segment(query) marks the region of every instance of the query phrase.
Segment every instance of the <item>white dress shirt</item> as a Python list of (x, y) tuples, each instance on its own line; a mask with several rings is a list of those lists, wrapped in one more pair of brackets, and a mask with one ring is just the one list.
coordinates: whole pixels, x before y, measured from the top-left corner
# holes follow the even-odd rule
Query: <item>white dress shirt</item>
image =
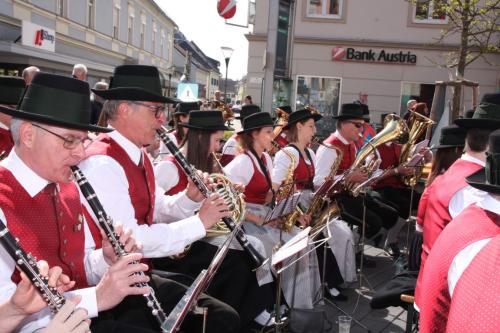
[(228, 139), (224, 145), (222, 150), (222, 154), (227, 155), (237, 155), (240, 151), (240, 147), (235, 135), (233, 135)]
[[(129, 193), (129, 184), (123, 167), (114, 159), (105, 155), (95, 155), (88, 158), (80, 163), (79, 167), (94, 189), (98, 198), (109, 216), (133, 231), (133, 237), (143, 245), (143, 254), (147, 258), (163, 257), (182, 252), (187, 245), (205, 236), (205, 229), (198, 215), (194, 215), (194, 211), (200, 208), (201, 203), (194, 202), (188, 198), (185, 191), (181, 192), (174, 196), (165, 196), (160, 187), (156, 185), (153, 221), (152, 225), (138, 225)], [(109, 134), (126, 152), (134, 163), (140, 164), (142, 151), (133, 143), (115, 130)], [(87, 203), (85, 202), (87, 209), (93, 214)], [(180, 219), (184, 219), (174, 223), (170, 223)]]
[[(299, 162), (300, 156), (298, 150), (292, 147), (288, 146), (278, 151), (275, 156), (274, 161), (274, 167), (272, 170), (272, 182), (276, 184), (281, 184), (288, 174), (288, 170), (291, 162), (290, 158), (287, 155), (283, 150), (289, 153), (295, 157), (295, 166), (294, 171), (297, 167)], [(314, 152), (311, 149), (307, 148), (311, 157), (312, 161), (310, 161), (306, 158), (304, 159), (306, 164), (309, 165), (313, 164), (314, 168), (316, 164)]]
[[(471, 204), (475, 203), (483, 199), (487, 194), (486, 192), (482, 191), (471, 186), (468, 185), (456, 192), (452, 197), (450, 201), (448, 210), (452, 218), (454, 218), (458, 215), (467, 207)], [(465, 153), (462, 155), (461, 159), (477, 164), (483, 167), (485, 166), (485, 162), (482, 161)]]
[[(317, 150), (316, 155), (316, 163), (315, 176), (313, 181), (315, 189), (319, 187), (324, 183), (326, 177), (330, 175), (331, 168), (337, 158), (337, 151), (334, 149), (328, 148), (322, 145), (320, 145)], [(337, 130), (334, 134), (341, 142), (347, 145), (349, 143)], [(338, 175), (333, 178), (336, 179), (342, 175)]]
[[(250, 181), (254, 174), (254, 170), (252, 162), (256, 165), (258, 172), (261, 172), (263, 174), (260, 168), (257, 160), (254, 155), (250, 153), (248, 154), (240, 154), (227, 165), (224, 168), (224, 174), (234, 183), (240, 183), (246, 186), (250, 183)], [(273, 168), (273, 163), (271, 157), (267, 153), (263, 153), (266, 159), (266, 166), (269, 173)]]
[[(39, 176), (22, 161), (13, 149), (7, 158), (0, 163), (0, 165), (9, 170), (20, 184), (27, 192), (31, 197), (35, 196), (50, 183)], [(84, 264), (88, 285), (96, 285), (108, 267), (105, 261), (101, 250), (95, 250), (95, 245), (89, 229), (86, 223), (84, 223), (85, 240), (84, 257)], [(3, 247), (0, 246), (0, 303), (7, 301), (12, 296), (17, 286), (12, 282), (11, 277), (15, 269), (15, 263)], [(71, 295), (81, 295), (82, 297), (79, 307), (84, 308), (88, 311), (89, 317), (94, 317), (98, 314), (95, 286), (66, 293), (67, 298)], [(32, 332), (47, 325), (50, 320), (50, 312), (47, 308), (26, 318), (21, 325), (19, 331), (22, 332)], [(9, 221), (6, 218), (2, 210), (0, 208), (0, 219), (8, 226)], [(25, 249), (28, 253), (30, 249)], [(45, 258), (36, 258), (42, 260)]]
[(179, 176), (177, 167), (172, 161), (163, 160), (155, 165), (154, 169), (156, 184), (159, 188), (161, 188), (164, 193), (179, 183)]
[[(160, 141), (160, 150), (159, 152), (160, 156), (164, 156), (170, 154), (170, 152), (166, 146), (164, 145), (163, 141)], [(179, 141), (178, 143), (176, 136), (172, 133), (174, 132), (169, 132), (171, 133), (167, 133), (167, 135), (172, 142), (178, 147), (180, 143)]]
[(10, 128), (2, 122), (0, 120), (0, 128), (7, 130), (10, 130)]

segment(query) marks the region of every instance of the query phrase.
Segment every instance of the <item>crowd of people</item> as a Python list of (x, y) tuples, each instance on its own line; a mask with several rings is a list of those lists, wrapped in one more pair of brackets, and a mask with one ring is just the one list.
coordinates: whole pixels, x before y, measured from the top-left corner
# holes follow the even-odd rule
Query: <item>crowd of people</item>
[[(224, 259), (206, 290), (198, 297), (197, 306), (205, 311), (190, 311), (179, 329), (183, 332), (243, 332), (276, 324), (277, 312), (292, 316), (294, 310), (313, 310), (321, 294), (338, 303), (348, 299), (344, 291), (358, 279), (357, 268), (364, 241), (386, 250), (395, 260), (402, 256), (399, 237), (413, 211), (417, 211), (415, 269), (419, 271), (415, 292), (415, 307), (420, 314), (421, 332), (496, 332), (500, 327), (495, 308), (499, 301), (498, 290), (500, 211), (500, 94), (486, 94), (469, 118), (461, 118), (441, 130), (439, 145), (431, 149), (421, 144), (426, 134), (408, 136), (419, 121), (427, 121), (430, 113), (425, 103), (408, 102), (408, 116), (402, 119), (392, 114), (379, 134), (372, 127), (365, 93), (357, 102), (342, 104), (336, 117), (336, 130), (321, 141), (316, 141), (316, 124), (323, 116), (310, 107), (294, 111), (284, 104), (273, 114), (246, 100), (238, 115), (242, 128), (221, 145), (227, 131), (232, 131), (219, 99), (205, 106), (197, 102), (183, 102), (163, 95), (158, 69), (152, 66), (126, 65), (115, 68), (110, 85), (100, 82), (90, 90), (84, 65), (75, 65), (71, 77), (45, 73), (32, 66), (23, 71), (23, 77), (0, 77), (0, 219), (23, 250), (38, 258), (39, 273), (50, 288), (64, 295), (66, 302), (52, 314), (37, 284), (32, 284), (19, 261), (0, 245), (0, 332), (159, 332), (158, 314), (152, 312), (143, 295), (154, 294), (165, 314), (172, 313), (200, 272), (208, 267), (221, 245), (226, 243), (232, 231), (220, 220), (230, 218), (239, 222), (248, 244), (232, 239)], [(280, 245), (295, 238), (310, 226), (312, 240), (325, 239), (319, 248), (310, 243), (282, 263), (289, 267), (278, 273), (268, 260), (257, 267), (248, 254), (248, 245), (263, 258), (271, 258)], [(102, 217), (90, 202), (96, 198), (114, 222), (114, 232), (125, 254), (118, 255), (116, 242), (102, 228)], [(421, 197), (411, 181), (419, 178), (424, 163), (433, 163)], [(76, 165), (95, 193), (90, 197), (83, 194), (73, 174)], [(181, 154), (196, 171), (197, 180), (187, 173), (179, 158)], [(238, 207), (228, 191), (243, 193), (245, 204)], [(160, 142), (158, 134), (168, 127), (168, 142)], [(208, 197), (200, 190), (197, 178), (212, 192)], [(169, 118), (168, 105), (174, 105), (175, 110)], [(365, 258), (364, 265), (376, 265)]]

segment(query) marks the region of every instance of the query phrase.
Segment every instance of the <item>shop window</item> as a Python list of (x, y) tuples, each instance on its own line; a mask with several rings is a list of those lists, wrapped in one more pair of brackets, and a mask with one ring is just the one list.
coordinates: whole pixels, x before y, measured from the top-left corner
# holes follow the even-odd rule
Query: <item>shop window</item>
[(324, 117), (316, 123), (317, 131), (317, 135), (321, 137), (325, 137), (335, 130), (335, 122), (333, 118), (338, 112), (339, 106), (341, 82), (341, 78), (302, 76), (298, 76), (297, 80), (295, 109), (298, 110), (307, 106), (311, 106), (320, 112)]
[(88, 27), (92, 29), (94, 28), (95, 24), (95, 0), (88, 0), (87, 5), (88, 3), (88, 16), (87, 14), (88, 20)]
[(307, 0), (307, 17), (318, 18), (341, 18), (342, 7), (344, 0)]
[(445, 8), (448, 2), (447, 0), (417, 0), (414, 6), (413, 15), (413, 21), (416, 23), (444, 24), (446, 24), (448, 21)]
[(67, 15), (68, 4), (67, 0), (58, 0), (57, 3), (57, 15), (64, 17), (68, 16)]
[[(430, 109), (433, 101), (435, 88), (434, 84), (419, 83), (411, 82), (402, 82), (402, 90), (400, 108), (400, 114), (403, 118), (407, 112), (407, 102), (412, 99), (416, 100), (417, 102), (421, 102), (426, 103), (430, 111)], [(444, 107), (444, 105), (441, 106)]]
[(119, 33), (119, 26), (120, 8), (115, 6), (113, 8), (113, 38), (118, 39)]

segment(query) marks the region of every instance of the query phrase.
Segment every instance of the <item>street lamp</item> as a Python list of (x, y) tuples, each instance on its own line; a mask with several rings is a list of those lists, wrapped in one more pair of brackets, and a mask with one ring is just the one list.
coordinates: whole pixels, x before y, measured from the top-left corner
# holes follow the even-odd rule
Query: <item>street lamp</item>
[(222, 52), (225, 60), (226, 68), (225, 82), (224, 91), (224, 104), (226, 103), (227, 99), (226, 100), (227, 87), (228, 71), (228, 67), (229, 61), (234, 50), (232, 48), (223, 46), (222, 45), (221, 50)]

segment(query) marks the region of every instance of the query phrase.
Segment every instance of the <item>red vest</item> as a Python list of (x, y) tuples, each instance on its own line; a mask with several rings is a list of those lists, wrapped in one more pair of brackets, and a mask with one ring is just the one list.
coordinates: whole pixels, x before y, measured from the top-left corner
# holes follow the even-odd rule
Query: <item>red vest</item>
[[(381, 157), (381, 163), (379, 168), (382, 170), (388, 170), (386, 169), (397, 167), (399, 164), (399, 159), (401, 152), (401, 145), (393, 143), (389, 146), (385, 144), (378, 146), (377, 149)], [(399, 177), (395, 175), (388, 177), (376, 182), (373, 187), (374, 189), (378, 189), (386, 187), (391, 187), (400, 188), (404, 186)]]
[(432, 186), (432, 192), (429, 192), (429, 200), (427, 204), (427, 210), (423, 224), (423, 238), (421, 268), (424, 267), (427, 257), (432, 248), (435, 241), (445, 227), (452, 220), (448, 209), (450, 201), (454, 194), (467, 185), (465, 178), (483, 168), (479, 165), (462, 159), (457, 159), (450, 167), (447, 171), (433, 181)]
[(344, 144), (340, 139), (335, 136), (335, 134), (331, 134), (324, 142), (324, 143), (336, 146), (338, 148), (343, 152), (343, 158), (341, 162), (337, 171), (336, 175), (342, 174), (345, 171), (351, 166), (354, 161), (356, 157), (356, 149), (354, 143)]
[(142, 157), (143, 165), (136, 165), (130, 158), (126, 151), (115, 141), (105, 134), (101, 134), (87, 149), (87, 156), (100, 155), (105, 155), (110, 157), (117, 161), (123, 168), (129, 185), (129, 193), (135, 213), (135, 217), (139, 225), (146, 224), (151, 225), (153, 222), (153, 218), (155, 198), (155, 182), (152, 164), (146, 154), (142, 151)]
[[(294, 175), (293, 175), (295, 182), (297, 190), (306, 190), (304, 189), (314, 190), (313, 181), (315, 173), (315, 169), (311, 160), (309, 166), (305, 160), (301, 153), (299, 152), (299, 159), (298, 164), (294, 171)], [(294, 147), (293, 149), (298, 152)]]
[(275, 138), (276, 143), (278, 143), (278, 145), (282, 148), (288, 145), (288, 141), (281, 135), (280, 135)]
[(4, 152), (4, 156), (7, 156), (10, 152), (14, 145), (13, 139), (10, 131), (2, 128), (0, 128), (0, 153)]
[[(179, 180), (177, 184), (173, 187), (164, 193), (167, 195), (174, 195), (182, 191), (187, 188), (188, 183), (188, 179), (185, 173), (175, 159), (176, 158), (172, 155), (168, 155), (163, 159), (172, 163), (176, 166)], [(169, 176), (167, 175), (162, 175), (165, 176)]]
[(456, 255), (469, 244), (479, 240), (493, 237), (500, 233), (500, 217), (493, 213), (484, 210), (474, 204), (468, 207), (448, 225), (434, 245), (433, 249), (428, 258), (426, 265), (421, 267), (417, 282), (415, 293), (415, 301), (420, 310), (420, 333), (435, 332), (445, 332), (450, 303), (450, 297), (448, 291), (448, 271), (451, 264)]
[[(267, 195), (270, 190), (270, 187), (266, 179), (265, 175), (260, 172), (258, 167), (250, 156), (246, 154), (250, 159), (253, 166), (253, 175), (249, 183), (245, 187), (244, 193), (246, 202), (256, 204), (265, 204), (265, 200)], [(266, 164), (266, 159), (262, 159), (265, 166)]]
[(453, 292), (446, 330), (447, 333), (461, 333), (465, 332), (486, 333), (500, 332), (500, 317), (498, 313), (500, 308), (500, 274), (500, 236), (497, 236), (491, 240), (485, 246), (474, 258), (468, 267), (467, 267), (458, 281)]
[[(230, 163), (236, 156), (236, 154), (233, 154), (225, 151), (223, 148), (222, 155), (219, 161), (222, 166), (224, 167)], [(228, 141), (238, 140), (238, 136), (237, 134), (233, 134)]]
[[(6, 218), (8, 227), (14, 236), (19, 239), (20, 244), (26, 251), (31, 253), (39, 260), (46, 260), (50, 267), (60, 266), (65, 274), (75, 281), (77, 288), (83, 288), (88, 286), (84, 265), (84, 257), (85, 239), (82, 210), (79, 193), (74, 183), (59, 184), (60, 188), (59, 194), (54, 197), (55, 185), (47, 187), (32, 198), (7, 168), (0, 167), (0, 205)], [(13, 282), (17, 283), (21, 280), (17, 270), (12, 276)]]

